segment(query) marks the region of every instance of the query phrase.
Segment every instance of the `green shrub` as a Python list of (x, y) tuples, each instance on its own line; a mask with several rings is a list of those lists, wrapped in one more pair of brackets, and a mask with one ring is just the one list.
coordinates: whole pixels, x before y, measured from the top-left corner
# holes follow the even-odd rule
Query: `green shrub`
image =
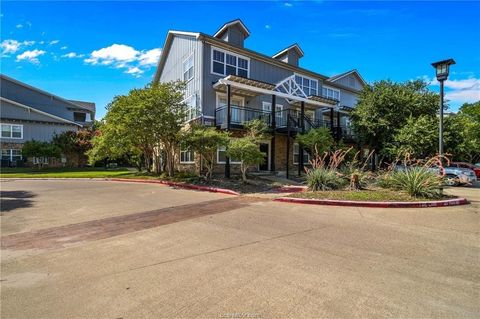
[(407, 169), (393, 172), (387, 184), (390, 184), (389, 187), (397, 190), (403, 191), (414, 197), (436, 198), (441, 197), (441, 190), (442, 180), (436, 173), (423, 167), (411, 167)]
[(387, 188), (392, 188), (392, 173), (390, 172), (383, 172), (378, 174), (376, 178), (376, 185), (382, 188), (389, 189)]
[(347, 181), (340, 176), (335, 170), (331, 170), (322, 168), (317, 168), (307, 172), (307, 185), (310, 191), (329, 190), (335, 190), (343, 188), (346, 185)]

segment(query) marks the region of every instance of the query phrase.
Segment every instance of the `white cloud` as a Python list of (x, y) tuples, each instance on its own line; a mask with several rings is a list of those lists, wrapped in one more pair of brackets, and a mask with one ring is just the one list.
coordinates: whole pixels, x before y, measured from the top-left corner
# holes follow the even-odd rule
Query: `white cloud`
[(130, 46), (122, 44), (113, 44), (113, 45), (93, 51), (84, 61), (85, 63), (95, 65), (103, 65), (112, 67), (118, 69), (126, 69), (125, 73), (133, 75), (138, 77), (148, 68), (156, 65), (161, 54), (161, 49), (157, 48), (149, 50), (140, 51)]
[(114, 44), (108, 47), (93, 51), (89, 58), (85, 59), (85, 62), (96, 65), (97, 64), (109, 65), (115, 63), (130, 62), (135, 60), (138, 56), (139, 52), (132, 47), (127, 45), (119, 44)]
[(285, 1), (284, 6), (288, 7), (292, 7), (294, 5), (288, 2), (286, 2)]
[(67, 58), (80, 58), (84, 57), (84, 54), (78, 54), (74, 52), (70, 52), (68, 53), (63, 55), (60, 57)]
[(2, 50), (2, 54), (15, 53), (22, 47), (33, 45), (36, 41), (26, 41), (20, 42), (16, 40), (10, 39), (5, 39), (7, 40), (3, 40), (0, 44), (0, 46)]
[(267, 24), (265, 25), (265, 29), (271, 29), (271, 25)]
[(59, 49), (64, 50), (65, 50), (69, 47), (66, 46), (63, 46)]
[(19, 29), (23, 28), (23, 25), (22, 24), (18, 24), (17, 23), (16, 28)]
[(49, 42), (49, 45), (53, 45), (58, 43), (61, 41), (59, 40), (53, 40)]
[[(447, 80), (444, 82), (445, 92), (445, 98), (450, 101), (457, 104), (470, 103), (475, 102), (480, 100), (480, 79), (474, 77), (470, 77), (465, 79), (459, 79)], [(435, 78), (431, 79), (431, 78), (427, 76), (421, 77), (430, 84), (429, 85), (435, 86), (439, 86), (439, 82)]]
[(129, 67), (125, 72), (125, 73), (134, 75), (138, 75), (137, 76), (143, 73), (144, 73), (144, 71), (137, 67)]
[(161, 49), (157, 48), (146, 51), (140, 54), (139, 58), (138, 58), (140, 65), (145, 66), (152, 66), (157, 64), (162, 51)]
[(21, 61), (25, 60), (34, 64), (39, 64), (39, 62), (38, 57), (45, 54), (46, 52), (42, 50), (34, 49), (36, 50), (26, 51), (19, 55), (17, 55), (16, 59), (17, 61)]

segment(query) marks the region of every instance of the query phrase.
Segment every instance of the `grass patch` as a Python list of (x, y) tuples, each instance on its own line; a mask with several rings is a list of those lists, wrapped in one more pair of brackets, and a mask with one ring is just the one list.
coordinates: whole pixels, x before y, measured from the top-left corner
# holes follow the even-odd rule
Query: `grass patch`
[[(345, 200), (358, 201), (373, 201), (377, 202), (384, 201), (401, 201), (406, 202), (425, 201), (429, 201), (433, 199), (425, 198), (413, 197), (404, 192), (394, 191), (386, 189), (368, 189), (366, 190), (360, 190), (356, 191), (344, 190), (330, 191), (302, 192), (289, 195), (288, 197), (300, 198), (317, 199)], [(448, 198), (445, 195), (443, 199)]]
[(96, 168), (44, 168), (40, 169), (36, 168), (1, 168), (0, 173), (0, 178), (99, 178), (128, 177), (136, 174), (125, 168), (112, 169)]

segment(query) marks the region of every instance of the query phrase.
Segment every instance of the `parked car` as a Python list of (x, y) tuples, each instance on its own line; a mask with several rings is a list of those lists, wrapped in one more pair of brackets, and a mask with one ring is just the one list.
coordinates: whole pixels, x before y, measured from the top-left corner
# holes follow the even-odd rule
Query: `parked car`
[(449, 166), (444, 168), (445, 170), (445, 184), (449, 186), (456, 186), (466, 184), (470, 184), (476, 182), (477, 178), (474, 171), (468, 168), (456, 167)]
[(463, 162), (453, 162), (448, 166), (453, 167), (465, 168), (470, 169), (474, 171), (477, 178), (480, 178), (480, 166), (477, 166), (469, 163)]
[[(468, 168), (454, 167), (449, 166), (444, 168), (444, 181), (446, 185), (451, 186), (455, 186), (474, 183), (477, 179), (474, 171)], [(408, 169), (408, 166), (402, 165), (396, 165), (394, 169), (397, 170), (404, 170)], [(436, 167), (429, 168), (429, 169), (440, 175), (440, 168)]]

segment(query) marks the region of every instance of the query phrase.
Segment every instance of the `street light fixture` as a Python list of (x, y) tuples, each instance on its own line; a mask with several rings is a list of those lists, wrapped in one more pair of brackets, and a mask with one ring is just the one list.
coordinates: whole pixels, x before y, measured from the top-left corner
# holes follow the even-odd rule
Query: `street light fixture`
[(440, 160), (442, 160), (443, 154), (443, 122), (444, 100), (444, 81), (447, 80), (449, 73), (449, 66), (457, 63), (452, 59), (448, 59), (440, 61), (430, 64), (436, 69), (436, 77), (440, 84), (440, 100), (439, 133), (439, 150)]

